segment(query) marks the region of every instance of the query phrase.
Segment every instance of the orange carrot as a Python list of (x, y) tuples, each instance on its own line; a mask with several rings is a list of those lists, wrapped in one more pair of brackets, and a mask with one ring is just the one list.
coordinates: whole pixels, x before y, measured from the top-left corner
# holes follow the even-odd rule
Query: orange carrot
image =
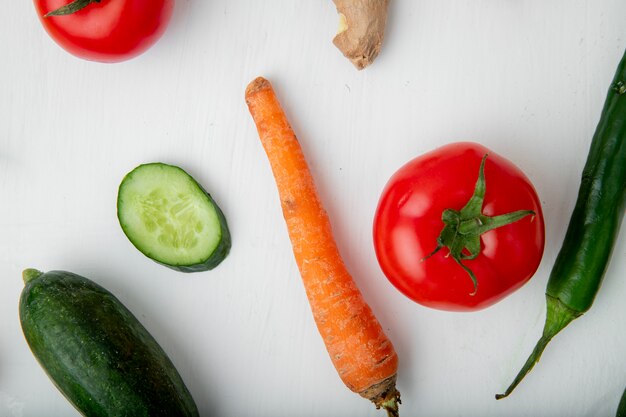
[(300, 271), (315, 322), (338, 374), (348, 388), (387, 410), (389, 416), (398, 416), (399, 393), (395, 388), (398, 360), (392, 344), (356, 286), (340, 255), (333, 236), (328, 216), (319, 199), (314, 182), (298, 141), (284, 113), (271, 85), (266, 79), (256, 78), (246, 89), (246, 102), (257, 127), (258, 132), (272, 169), (280, 196), (282, 209), (287, 226), (297, 264)]

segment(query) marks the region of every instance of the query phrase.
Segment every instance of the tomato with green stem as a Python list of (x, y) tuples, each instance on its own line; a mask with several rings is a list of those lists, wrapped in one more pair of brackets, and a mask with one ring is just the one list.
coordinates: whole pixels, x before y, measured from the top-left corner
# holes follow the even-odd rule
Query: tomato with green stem
[(144, 52), (156, 42), (164, 32), (170, 20), (175, 0), (33, 0), (43, 26), (55, 42), (73, 55), (87, 60), (103, 62), (118, 62), (130, 59)]
[(530, 180), (508, 160), (476, 143), (453, 143), (430, 152), (412, 160), (402, 167), (391, 177), (382, 193), (375, 215), (373, 231), (375, 251), (382, 270), (395, 287), (411, 299), (427, 307), (455, 311), (471, 311), (488, 307), (519, 288), (534, 275), (542, 258), (545, 239), (544, 223), (540, 200)]

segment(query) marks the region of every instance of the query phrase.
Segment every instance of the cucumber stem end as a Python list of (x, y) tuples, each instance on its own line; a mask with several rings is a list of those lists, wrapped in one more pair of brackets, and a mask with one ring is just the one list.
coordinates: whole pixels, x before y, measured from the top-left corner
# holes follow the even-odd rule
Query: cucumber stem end
[(26, 284), (36, 278), (43, 274), (42, 273), (42, 272), (38, 270), (32, 268), (28, 268), (23, 271), (22, 276), (24, 283)]

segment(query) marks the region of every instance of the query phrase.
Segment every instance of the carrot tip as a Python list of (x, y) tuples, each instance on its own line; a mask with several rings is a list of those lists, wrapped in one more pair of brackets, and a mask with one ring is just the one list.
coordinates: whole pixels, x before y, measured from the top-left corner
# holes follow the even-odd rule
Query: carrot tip
[(380, 405), (387, 412), (387, 416), (390, 417), (399, 417), (399, 404), (401, 403), (400, 399), (400, 395), (398, 391), (397, 394), (387, 401)]
[(252, 81), (247, 87), (246, 89), (245, 96), (248, 97), (263, 89), (268, 89), (272, 88), (270, 82), (266, 79), (262, 77), (258, 77)]
[(388, 416), (393, 417), (399, 416), (398, 405), (401, 403), (400, 398), (400, 393), (396, 388), (396, 383), (397, 375), (395, 374), (359, 393), (361, 396), (368, 399), (374, 403), (378, 409), (382, 408), (387, 411)]

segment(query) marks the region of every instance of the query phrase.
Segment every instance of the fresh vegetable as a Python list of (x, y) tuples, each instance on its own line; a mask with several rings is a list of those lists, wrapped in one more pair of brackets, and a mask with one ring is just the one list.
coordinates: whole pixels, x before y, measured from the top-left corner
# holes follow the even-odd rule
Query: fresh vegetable
[(626, 389), (625, 389), (618, 406), (616, 417), (626, 417)]
[(505, 393), (496, 395), (497, 400), (509, 395), (538, 361), (550, 340), (570, 323), (590, 309), (603, 280), (622, 221), (626, 203), (626, 52), (621, 61), (609, 90), (599, 123), (594, 134), (583, 172), (577, 199), (560, 252), (557, 257), (548, 281), (546, 293), (547, 311), (543, 334), (523, 367)]
[(226, 220), (222, 212), (210, 195), (188, 174), (178, 167), (161, 163), (152, 163), (139, 166), (125, 176), (119, 187), (117, 206), (118, 219), (123, 230), (133, 245), (148, 257), (159, 263), (181, 272), (197, 272), (212, 269), (222, 262), (228, 254), (231, 246), (231, 239)]
[(359, 291), (344, 264), (333, 237), (329, 218), (321, 203), (311, 174), (297, 138), (292, 130), (270, 83), (262, 78), (257, 78), (247, 87), (245, 98), (271, 166), (279, 193), (283, 213), (287, 226), (297, 264), (299, 268), (314, 318), (332, 361), (344, 383), (353, 391), (374, 402), (376, 406), (385, 408), (390, 416), (398, 416), (399, 393), (395, 387), (397, 368), (397, 356), (390, 341)]
[(379, 54), (384, 37), (389, 0), (333, 0), (340, 18), (339, 30), (333, 40), (336, 47), (360, 70), (371, 64)]
[(535, 273), (541, 260), (544, 247), (544, 222), (540, 202), (534, 187), (525, 175), (509, 161), (477, 143), (453, 143), (415, 158), (399, 169), (389, 180), (383, 191), (375, 214), (373, 232), (375, 251), (380, 265), (387, 278), (406, 296), (423, 305), (443, 310), (464, 311), (481, 309), (493, 304), (520, 287)]
[(25, 286), (20, 297), (19, 314), (24, 335), (34, 355), (55, 385), (62, 393), (84, 416), (199, 416), (198, 411), (193, 399), (176, 369), (164, 351), (150, 334), (127, 308), (110, 292), (84, 277), (66, 271), (53, 271), (44, 273), (28, 268), (23, 275)]
[(173, 11), (175, 0), (33, 0), (42, 25), (54, 41), (71, 54), (84, 59), (109, 63), (127, 60), (141, 54), (154, 44), (165, 31)]

